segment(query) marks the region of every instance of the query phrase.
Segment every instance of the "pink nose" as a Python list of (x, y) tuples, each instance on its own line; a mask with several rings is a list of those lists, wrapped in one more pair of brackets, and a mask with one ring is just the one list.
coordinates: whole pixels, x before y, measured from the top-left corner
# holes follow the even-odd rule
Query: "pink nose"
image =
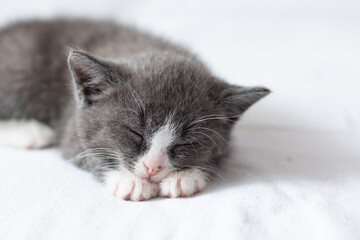
[(149, 176), (150, 177), (155, 175), (159, 172), (160, 172), (163, 167), (159, 164), (152, 165), (151, 164), (149, 168), (144, 162), (144, 165)]

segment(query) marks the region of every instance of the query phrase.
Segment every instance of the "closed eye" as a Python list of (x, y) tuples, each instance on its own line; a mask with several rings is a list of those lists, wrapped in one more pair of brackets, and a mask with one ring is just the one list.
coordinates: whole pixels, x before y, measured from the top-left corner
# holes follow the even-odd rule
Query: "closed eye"
[(172, 157), (186, 157), (191, 155), (196, 154), (197, 151), (196, 150), (199, 145), (199, 143), (196, 142), (192, 143), (179, 144), (172, 146), (172, 148), (170, 149), (170, 153)]
[(186, 147), (190, 146), (194, 146), (199, 143), (187, 143), (185, 144), (178, 144), (173, 146), (173, 148)]
[(128, 131), (130, 133), (138, 139), (136, 140), (143, 141), (143, 136), (141, 134), (127, 126), (124, 126)]

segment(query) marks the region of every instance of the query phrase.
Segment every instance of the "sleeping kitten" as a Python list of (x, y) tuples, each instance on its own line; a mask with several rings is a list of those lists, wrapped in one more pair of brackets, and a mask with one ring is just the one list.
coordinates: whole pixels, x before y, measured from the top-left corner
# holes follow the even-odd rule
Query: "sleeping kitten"
[[(227, 152), (227, 148), (230, 132), (234, 124), (251, 105), (269, 93), (268, 89), (260, 87), (249, 88), (231, 85), (217, 78), (194, 56), (180, 47), (136, 30), (108, 22), (95, 22), (83, 20), (56, 20), (44, 22), (38, 21), (14, 24), (0, 31), (0, 145), (27, 148), (40, 148), (56, 144), (60, 145), (65, 157), (74, 164), (92, 173), (104, 182), (111, 193), (118, 198), (137, 201), (145, 200), (159, 196), (170, 197), (188, 197), (204, 189), (210, 179), (218, 170), (218, 164)], [(65, 50), (70, 48), (83, 50)]]

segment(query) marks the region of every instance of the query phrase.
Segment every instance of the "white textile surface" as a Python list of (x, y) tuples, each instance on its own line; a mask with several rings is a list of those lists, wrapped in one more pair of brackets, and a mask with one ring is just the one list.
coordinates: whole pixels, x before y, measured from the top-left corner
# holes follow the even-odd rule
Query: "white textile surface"
[(0, 25), (22, 18), (46, 18), (59, 15), (82, 16), (100, 18), (106, 17), (136, 25), (181, 43), (196, 52), (217, 75), (235, 84), (268, 86), (274, 92), (248, 111), (234, 130), (232, 145), (234, 150), (222, 169), (223, 179), (219, 179), (200, 194), (186, 199), (156, 199), (145, 202), (131, 202), (118, 200), (107, 194), (102, 185), (93, 179), (91, 175), (65, 162), (58, 149), (36, 150), (32, 151), (9, 149), (0, 149), (0, 239), (88, 239), (275, 239), (318, 239), (335, 240), (360, 239), (360, 43), (360, 3), (356, 0), (343, 0), (267, 1), (263, 0), (185, 1), (146, 0), (129, 1), (105, 0), (101, 1), (45, 0), (27, 1), (0, 1)]
[(360, 137), (355, 138), (346, 134), (331, 134), (246, 128), (237, 127), (234, 153), (222, 171), (227, 180), (219, 180), (199, 195), (186, 199), (157, 199), (145, 202), (131, 202), (115, 199), (105, 191), (103, 187), (88, 174), (63, 161), (58, 150), (28, 151), (2, 150), (1, 154), (6, 156), (6, 160), (2, 159), (0, 171), (0, 239), (178, 239), (357, 239), (360, 235), (360, 183), (360, 151), (353, 152), (360, 143)]

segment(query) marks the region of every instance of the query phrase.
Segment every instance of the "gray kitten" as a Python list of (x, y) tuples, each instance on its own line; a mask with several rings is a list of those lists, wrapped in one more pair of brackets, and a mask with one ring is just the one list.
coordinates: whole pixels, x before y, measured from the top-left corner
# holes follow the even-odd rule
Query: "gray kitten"
[(231, 85), (217, 78), (193, 55), (182, 48), (155, 37), (109, 22), (97, 22), (82, 20), (56, 20), (52, 21), (37, 21), (15, 24), (0, 31), (0, 145), (27, 148), (40, 148), (59, 143), (66, 158), (76, 165), (94, 174), (103, 181), (114, 196), (122, 199), (138, 201), (160, 196), (173, 197), (185, 197), (190, 196), (204, 189), (209, 179), (218, 172), (218, 164), (227, 152), (227, 146), (231, 129), (240, 116), (254, 103), (269, 93), (268, 89), (260, 87), (249, 88)]

